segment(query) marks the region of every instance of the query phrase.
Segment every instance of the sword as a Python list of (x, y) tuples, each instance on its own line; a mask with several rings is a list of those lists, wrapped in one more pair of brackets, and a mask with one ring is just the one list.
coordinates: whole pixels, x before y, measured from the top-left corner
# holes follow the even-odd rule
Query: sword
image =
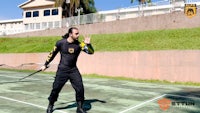
[(22, 78), (17, 81), (20, 81), (24, 79), (33, 75), (42, 71), (42, 69), (38, 70), (30, 74), (29, 75)]

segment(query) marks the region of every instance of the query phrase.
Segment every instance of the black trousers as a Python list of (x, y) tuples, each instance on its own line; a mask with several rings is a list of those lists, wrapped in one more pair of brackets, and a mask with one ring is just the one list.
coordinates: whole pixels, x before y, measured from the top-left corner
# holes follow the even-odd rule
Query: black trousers
[(84, 88), (81, 75), (78, 69), (76, 68), (74, 68), (68, 71), (65, 71), (61, 69), (58, 69), (57, 73), (56, 74), (55, 80), (54, 80), (51, 92), (49, 97), (48, 98), (48, 99), (50, 103), (54, 103), (58, 99), (59, 93), (67, 81), (70, 80), (71, 84), (75, 91), (76, 99), (77, 103), (79, 101), (84, 101)]

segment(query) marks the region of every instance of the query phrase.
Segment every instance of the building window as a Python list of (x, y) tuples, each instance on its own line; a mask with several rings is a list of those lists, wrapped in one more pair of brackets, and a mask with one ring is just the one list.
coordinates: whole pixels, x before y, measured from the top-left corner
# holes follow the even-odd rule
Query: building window
[(29, 25), (27, 24), (25, 24), (25, 30), (28, 30), (29, 29)]
[(10, 27), (13, 28), (13, 24), (11, 24)]
[(36, 23), (36, 29), (40, 29), (40, 23)]
[(44, 16), (49, 16), (50, 14), (50, 10), (44, 10)]
[(58, 15), (58, 9), (52, 9), (52, 15)]
[(47, 27), (47, 22), (42, 22), (42, 29), (46, 29)]
[(53, 28), (53, 22), (48, 22), (48, 28)]
[(33, 17), (38, 17), (39, 15), (39, 11), (34, 11), (33, 13)]
[(59, 21), (55, 21), (54, 23), (54, 27), (57, 28), (61, 27), (60, 26), (60, 22)]
[(26, 18), (32, 17), (31, 16), (31, 12), (26, 12)]
[(34, 28), (34, 23), (30, 23), (30, 30), (33, 30)]
[(4, 29), (6, 29), (6, 24), (3, 25)]

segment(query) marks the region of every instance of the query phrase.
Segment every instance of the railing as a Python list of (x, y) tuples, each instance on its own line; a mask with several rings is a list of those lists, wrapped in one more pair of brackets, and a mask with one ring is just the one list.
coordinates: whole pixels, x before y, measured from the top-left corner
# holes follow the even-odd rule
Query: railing
[(135, 18), (143, 16), (148, 16), (162, 14), (170, 13), (174, 8), (171, 6), (173, 5), (162, 5), (158, 6), (139, 6), (132, 8), (126, 8), (114, 10), (107, 12), (102, 12), (91, 14), (77, 16), (68, 18), (64, 18), (62, 21), (62, 27), (68, 27), (81, 24), (90, 24), (102, 22), (106, 22), (120, 20), (132, 18)]

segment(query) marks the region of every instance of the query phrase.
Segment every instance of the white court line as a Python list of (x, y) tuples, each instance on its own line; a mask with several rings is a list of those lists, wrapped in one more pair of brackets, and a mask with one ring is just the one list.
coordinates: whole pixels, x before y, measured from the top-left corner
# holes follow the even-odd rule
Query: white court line
[[(46, 111), (46, 107), (45, 107), (31, 103), (26, 102), (14, 99), (2, 96), (0, 96), (1, 99), (9, 100), (12, 101), (24, 104), (32, 106), (39, 108), (45, 109)], [(63, 111), (58, 110), (55, 111), (62, 113), (68, 113)]]
[[(2, 96), (0, 96), (1, 100), (2, 99), (13, 101), (20, 103), (27, 104), (25, 105), (30, 105), (36, 107), (41, 108), (46, 110), (46, 107), (41, 106), (34, 104), (22, 101), (10, 98)], [(8, 77), (13, 78), (21, 78), (21, 77), (7, 76), (0, 75), (1, 76), (6, 77), (10, 78)], [(55, 110), (61, 113), (68, 113), (66, 112), (59, 110)], [(37, 79), (29, 78), (29, 80), (39, 80), (41, 79)]]
[(145, 101), (137, 105), (132, 107), (118, 113), (124, 113), (132, 109), (135, 109), (145, 104), (158, 99), (168, 95), (171, 96), (180, 97), (187, 98), (200, 99), (196, 97), (193, 97), (185, 96), (170, 94), (163, 94), (163, 95), (156, 97), (150, 100)]
[(118, 113), (124, 113), (132, 109), (138, 108), (139, 107), (145, 104), (158, 99), (163, 97), (167, 95), (168, 94), (164, 94), (162, 95), (149, 100), (143, 102), (139, 104), (129, 108)]

